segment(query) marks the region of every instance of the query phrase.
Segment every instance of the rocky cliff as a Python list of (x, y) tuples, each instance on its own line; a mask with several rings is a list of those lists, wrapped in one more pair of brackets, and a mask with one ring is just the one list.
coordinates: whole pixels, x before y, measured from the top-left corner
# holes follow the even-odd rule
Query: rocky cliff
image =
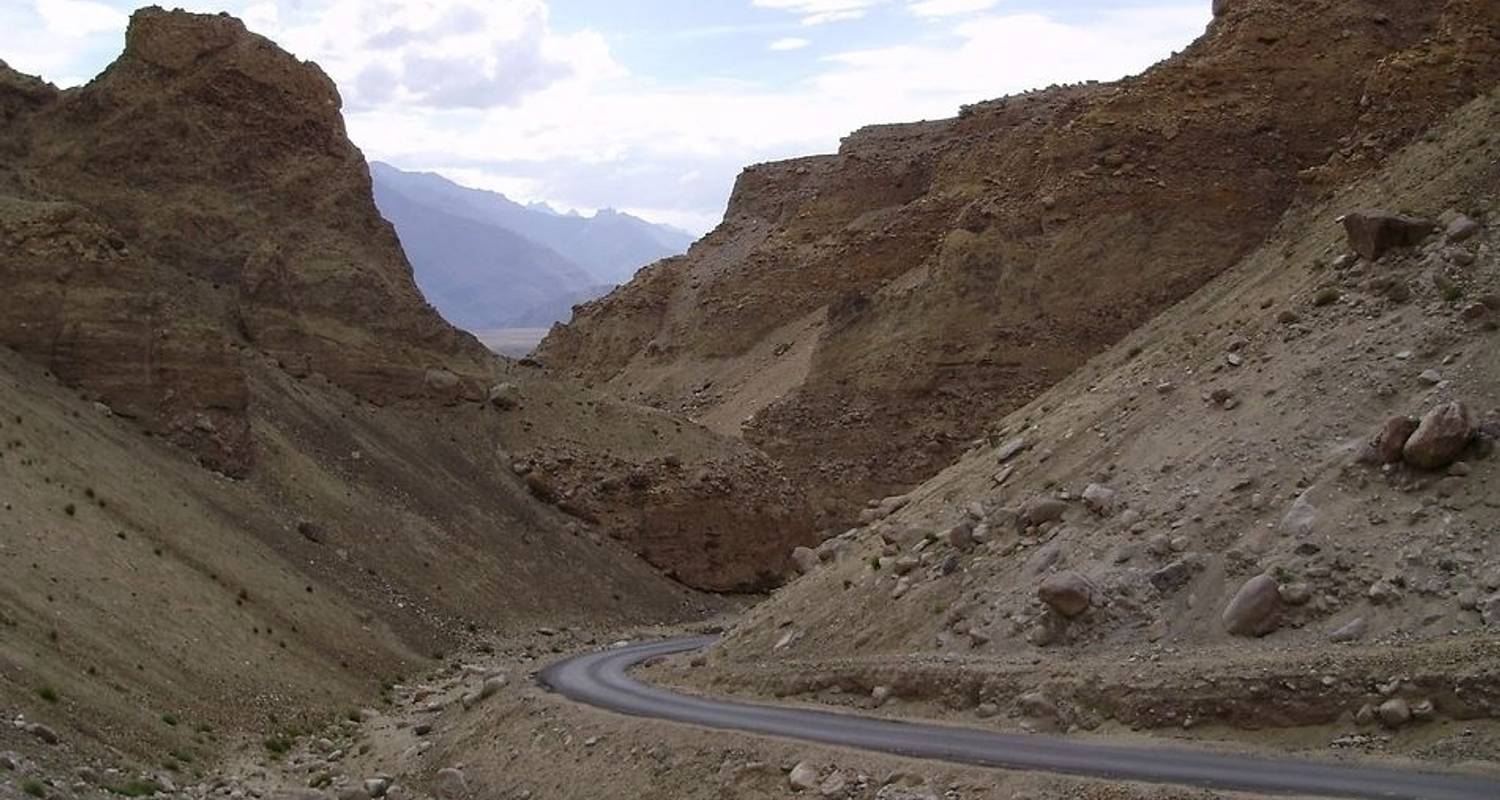
[(539, 351), (548, 363), (621, 394), (685, 413), (761, 446), (822, 495), (827, 525), (850, 520), (861, 502), (910, 486), (945, 466), (1001, 414), (1024, 404), (1128, 332), (1217, 276), (1262, 241), (1288, 208), (1368, 171), (1442, 115), (1494, 83), (1500, 7), (1478, 1), (1345, 3), (1249, 0), (1227, 4), (1199, 42), (1142, 75), (1116, 84), (1060, 87), (971, 106), (953, 120), (867, 129), (848, 137), (837, 154), (751, 168), (741, 176), (724, 223), (683, 258), (660, 263), (554, 332)]

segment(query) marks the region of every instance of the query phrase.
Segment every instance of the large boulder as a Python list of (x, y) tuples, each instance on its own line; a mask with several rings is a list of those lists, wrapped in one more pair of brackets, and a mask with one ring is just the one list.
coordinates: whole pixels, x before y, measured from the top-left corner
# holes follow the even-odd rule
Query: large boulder
[(1354, 212), (1345, 216), (1342, 221), (1351, 247), (1364, 258), (1375, 262), (1392, 249), (1415, 246), (1438, 231), (1439, 225), (1429, 220), (1372, 210)]
[(1222, 615), (1222, 621), (1228, 633), (1238, 636), (1257, 637), (1266, 635), (1278, 628), (1282, 600), (1277, 581), (1269, 575), (1260, 575), (1248, 581), (1231, 600)]
[(1446, 468), (1458, 459), (1473, 437), (1474, 425), (1467, 407), (1460, 401), (1436, 407), (1425, 416), (1416, 431), (1406, 442), (1403, 449), (1403, 457), (1406, 463), (1419, 469), (1436, 470)]
[(1043, 581), (1038, 589), (1038, 597), (1050, 608), (1064, 618), (1073, 618), (1079, 616), (1088, 610), (1092, 604), (1094, 589), (1092, 583), (1084, 576), (1075, 572), (1065, 572), (1051, 575)]

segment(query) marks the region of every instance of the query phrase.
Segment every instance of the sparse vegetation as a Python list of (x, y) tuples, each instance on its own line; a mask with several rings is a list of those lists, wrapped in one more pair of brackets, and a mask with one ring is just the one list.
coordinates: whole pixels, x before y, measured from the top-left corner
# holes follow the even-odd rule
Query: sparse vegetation
[(40, 698), (46, 702), (51, 703), (55, 703), (59, 702), (59, 695), (51, 686), (45, 686), (38, 689), (37, 693)]
[(169, 727), (174, 727), (179, 724), (179, 720), (172, 713), (165, 713), (161, 715), (161, 721)]
[(46, 785), (39, 780), (33, 779), (27, 779), (21, 782), (21, 788), (24, 793), (32, 797), (41, 798), (46, 796)]
[(126, 782), (115, 784), (109, 784), (104, 787), (108, 792), (125, 797), (134, 798), (150, 797), (163, 791), (163, 787), (154, 780), (144, 779), (132, 779)]
[(266, 738), (263, 743), (265, 748), (272, 756), (279, 757), (283, 756), (291, 750), (294, 744), (292, 740), (282, 735), (273, 735)]

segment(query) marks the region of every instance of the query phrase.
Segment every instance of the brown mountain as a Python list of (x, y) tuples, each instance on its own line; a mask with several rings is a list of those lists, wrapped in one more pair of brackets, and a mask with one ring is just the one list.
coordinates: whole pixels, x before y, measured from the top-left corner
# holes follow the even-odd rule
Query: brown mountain
[(1496, 37), (1500, 7), (1481, 0), (1361, 3), (1260, 0), (1227, 4), (1199, 42), (1140, 76), (1113, 84), (1058, 87), (967, 107), (955, 120), (867, 128), (847, 138), (837, 154), (753, 167), (741, 175), (724, 223), (683, 258), (663, 261), (553, 332), (539, 351), (546, 363), (622, 395), (686, 413), (725, 433), (738, 434), (777, 458), (825, 501), (824, 525), (847, 522), (864, 501), (903, 490), (944, 467), (1002, 414), (1025, 403), (1132, 330), (1218, 275), (1264, 240), (1287, 209), (1372, 168), (1442, 115), (1492, 85), (1500, 69)]

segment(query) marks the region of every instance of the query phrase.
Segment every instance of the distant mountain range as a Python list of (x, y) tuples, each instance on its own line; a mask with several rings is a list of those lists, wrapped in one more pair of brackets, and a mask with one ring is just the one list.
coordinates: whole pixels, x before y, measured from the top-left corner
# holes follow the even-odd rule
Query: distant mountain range
[(426, 298), (453, 324), (474, 331), (545, 327), (570, 318), (572, 306), (604, 295), (650, 263), (685, 252), (696, 237), (690, 233), (607, 209), (589, 217), (560, 213), (543, 203), (524, 205), (497, 193), (468, 188), (435, 174), (407, 172), (376, 161), (371, 166), (376, 202), (383, 216), (394, 225)]

